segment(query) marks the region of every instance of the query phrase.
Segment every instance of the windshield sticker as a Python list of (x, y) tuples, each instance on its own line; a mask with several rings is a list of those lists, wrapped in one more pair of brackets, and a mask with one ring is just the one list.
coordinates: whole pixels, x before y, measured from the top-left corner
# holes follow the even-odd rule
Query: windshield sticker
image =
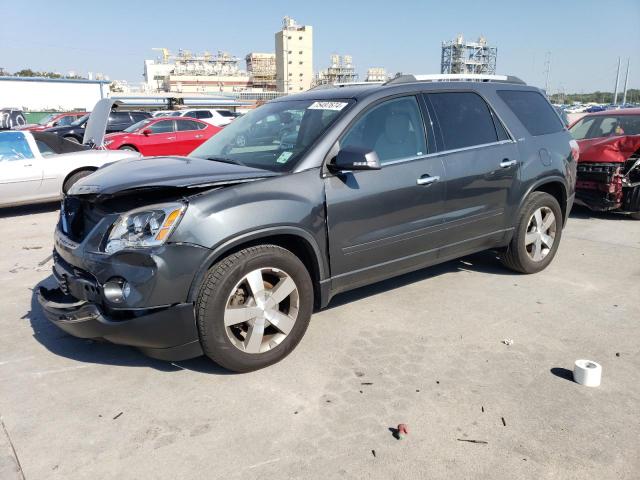
[(346, 102), (337, 102), (317, 101), (308, 107), (308, 109), (329, 110), (340, 111), (349, 104)]
[(293, 152), (285, 151), (284, 153), (283, 151), (276, 161), (278, 163), (286, 163), (288, 160), (293, 154)]

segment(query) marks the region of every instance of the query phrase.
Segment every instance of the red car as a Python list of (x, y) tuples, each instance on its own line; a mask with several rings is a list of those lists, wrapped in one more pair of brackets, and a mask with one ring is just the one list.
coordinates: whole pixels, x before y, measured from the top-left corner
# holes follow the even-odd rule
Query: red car
[(576, 202), (596, 211), (614, 211), (631, 214), (631, 218), (640, 219), (640, 108), (628, 108), (630, 109), (609, 110), (586, 115), (572, 125), (570, 131), (580, 148), (580, 152), (577, 171), (576, 192)]
[(43, 131), (49, 128), (63, 126), (67, 126), (79, 119), (83, 116), (87, 114), (87, 112), (68, 112), (66, 113), (53, 113), (45, 116), (37, 124), (27, 124), (16, 128), (16, 130)]
[(109, 149), (131, 150), (140, 152), (145, 156), (176, 155), (187, 155), (196, 148), (221, 130), (220, 128), (196, 119), (183, 117), (179, 118), (167, 117), (158, 117), (144, 120), (134, 124), (122, 132), (105, 135), (104, 145)]

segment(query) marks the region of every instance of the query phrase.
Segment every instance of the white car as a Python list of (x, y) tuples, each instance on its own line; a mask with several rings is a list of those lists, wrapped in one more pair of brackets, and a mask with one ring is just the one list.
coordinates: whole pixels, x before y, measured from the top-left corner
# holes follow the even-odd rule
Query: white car
[(199, 108), (197, 109), (188, 109), (176, 111), (171, 114), (171, 116), (178, 116), (195, 118), (219, 127), (225, 126), (232, 122), (238, 115), (236, 113), (229, 110), (221, 109), (211, 109)]
[(20, 131), (0, 131), (0, 207), (5, 207), (58, 200), (79, 179), (90, 174), (103, 165), (127, 158), (137, 158), (141, 156), (138, 152), (125, 151), (97, 150), (65, 140), (52, 133)]

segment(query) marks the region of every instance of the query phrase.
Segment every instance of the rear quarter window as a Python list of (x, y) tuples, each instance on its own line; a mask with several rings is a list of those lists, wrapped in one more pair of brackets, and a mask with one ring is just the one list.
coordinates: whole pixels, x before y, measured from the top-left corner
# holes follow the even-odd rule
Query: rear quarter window
[(520, 121), (531, 135), (536, 136), (549, 134), (558, 132), (564, 130), (564, 125), (551, 105), (540, 92), (517, 90), (498, 90), (497, 94), (507, 105)]

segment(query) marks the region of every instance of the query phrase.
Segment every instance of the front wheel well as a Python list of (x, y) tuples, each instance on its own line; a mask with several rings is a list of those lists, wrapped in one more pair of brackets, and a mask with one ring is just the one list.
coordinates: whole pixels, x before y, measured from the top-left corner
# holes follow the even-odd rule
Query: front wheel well
[(67, 193), (64, 189), (65, 186), (70, 178), (74, 175), (80, 172), (93, 172), (97, 170), (97, 167), (89, 166), (84, 166), (76, 169), (68, 173), (67, 175), (64, 179), (62, 184), (63, 186), (63, 193)]
[[(320, 276), (320, 268), (319, 261), (311, 244), (301, 236), (293, 234), (275, 234), (254, 239), (235, 245), (228, 249), (222, 251), (212, 259), (210, 261), (204, 273), (211, 268), (214, 264), (231, 255), (239, 251), (249, 247), (268, 244), (278, 246), (290, 251), (300, 259), (309, 272), (311, 277), (314, 291), (314, 306), (319, 309), (321, 305)], [(197, 295), (197, 290), (200, 286), (197, 283), (189, 296)]]
[(566, 192), (565, 187), (562, 183), (557, 181), (552, 181), (554, 182), (545, 183), (536, 187), (533, 191), (545, 192), (553, 196), (558, 202), (561, 208), (563, 217), (563, 221), (566, 222), (567, 216), (568, 215), (567, 208), (567, 196)]

